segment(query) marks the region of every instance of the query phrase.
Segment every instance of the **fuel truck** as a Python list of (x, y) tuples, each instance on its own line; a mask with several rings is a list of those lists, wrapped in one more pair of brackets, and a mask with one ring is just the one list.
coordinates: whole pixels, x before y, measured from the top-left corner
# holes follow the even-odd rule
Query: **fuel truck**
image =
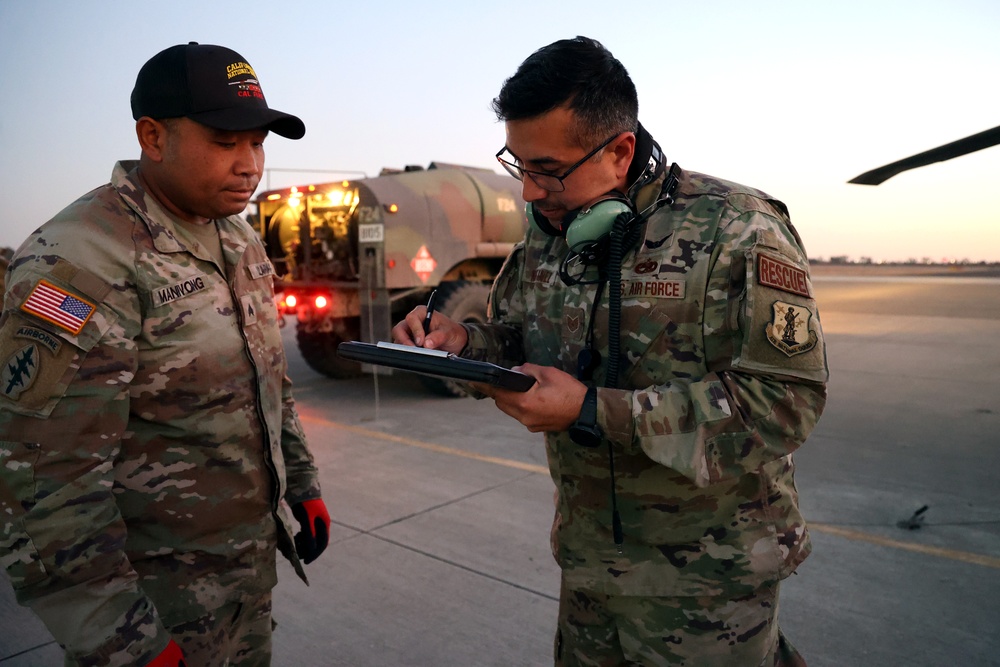
[[(256, 198), (256, 224), (278, 278), (275, 283), (279, 308), (285, 315), (294, 315), (298, 347), (306, 363), (316, 371), (333, 378), (350, 378), (363, 372), (359, 363), (337, 357), (336, 348), (341, 341), (356, 340), (373, 343), (391, 340), (391, 327), (418, 304), (426, 303), (432, 290), (436, 290), (436, 310), (458, 321), (484, 322), (489, 289), (507, 255), (523, 236), (527, 224), (519, 181), (488, 169), (433, 162), (426, 168), (410, 166), (400, 170), (383, 169), (379, 176), (325, 183), (307, 184), (263, 192)], [(421, 380), (432, 390), (448, 395), (463, 395), (460, 387), (451, 381), (421, 376)]]

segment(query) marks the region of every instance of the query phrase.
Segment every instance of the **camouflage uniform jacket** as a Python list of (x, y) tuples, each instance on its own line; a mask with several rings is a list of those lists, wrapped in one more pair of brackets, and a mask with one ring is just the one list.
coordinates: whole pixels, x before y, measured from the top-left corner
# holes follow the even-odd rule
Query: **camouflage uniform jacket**
[[(564, 431), (545, 434), (549, 470), (559, 492), (551, 540), (567, 586), (613, 594), (663, 596), (708, 596), (739, 593), (787, 576), (808, 555), (810, 544), (794, 486), (792, 453), (806, 438), (822, 413), (828, 374), (824, 344), (804, 251), (783, 204), (756, 190), (681, 169), (675, 203), (659, 207), (646, 221), (636, 248), (625, 254), (622, 271), (620, 388), (603, 388), (605, 364), (597, 368), (598, 424), (613, 448), (617, 499), (624, 530), (623, 554), (617, 553), (612, 534), (608, 443), (592, 449), (575, 444)], [(576, 376), (577, 354), (588, 346), (591, 313), (595, 317), (592, 346), (607, 360), (608, 305), (606, 295), (594, 310), (597, 285), (565, 286), (558, 273), (567, 251), (566, 240), (531, 229), (509, 257), (491, 292), (489, 325), (468, 324), (471, 339), (463, 355), (509, 366), (526, 362), (556, 367)], [(663, 179), (639, 192), (640, 211), (658, 198)]]
[(223, 604), (259, 595), (275, 586), (275, 543), (304, 577), (293, 548), (286, 504), (320, 496), (317, 473), (293, 404), (273, 297), (272, 268), (253, 229), (237, 216), (216, 220), (225, 263), (224, 267), (139, 185), (134, 163), (122, 162), (113, 169), (112, 182), (80, 198), (33, 234), (18, 251), (9, 268), (0, 331), (0, 555), (20, 602), (33, 608), (71, 657), (86, 665), (125, 650), (135, 663), (166, 645), (166, 627), (198, 616)]

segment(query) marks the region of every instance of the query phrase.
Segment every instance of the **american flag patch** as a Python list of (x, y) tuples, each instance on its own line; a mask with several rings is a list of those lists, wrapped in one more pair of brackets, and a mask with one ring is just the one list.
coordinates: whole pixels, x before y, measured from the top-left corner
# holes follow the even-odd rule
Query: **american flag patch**
[(73, 295), (41, 279), (21, 306), (21, 310), (39, 317), (60, 327), (75, 335), (79, 334), (96, 309), (96, 306)]

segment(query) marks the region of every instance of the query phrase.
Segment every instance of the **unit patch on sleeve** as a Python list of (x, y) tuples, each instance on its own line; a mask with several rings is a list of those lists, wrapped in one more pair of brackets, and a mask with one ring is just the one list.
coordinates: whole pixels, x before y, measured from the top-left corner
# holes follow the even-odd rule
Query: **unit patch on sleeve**
[(811, 297), (808, 287), (806, 272), (802, 269), (785, 262), (772, 258), (764, 254), (758, 254), (757, 278), (758, 283), (772, 288), (806, 297)]
[(75, 335), (79, 334), (96, 309), (95, 305), (69, 293), (53, 285), (45, 280), (40, 280), (21, 306), (21, 310), (28, 313), (41, 318)]
[(818, 338), (815, 332), (811, 330), (810, 325), (812, 314), (809, 309), (803, 306), (788, 303), (781, 301), (775, 301), (772, 305), (772, 318), (766, 327), (766, 336), (770, 343), (785, 354), (790, 357), (810, 351), (817, 345)]
[(22, 393), (32, 385), (38, 374), (39, 369), (38, 362), (38, 350), (36, 344), (29, 344), (14, 352), (10, 357), (3, 362), (3, 366), (0, 370), (0, 394), (16, 401)]

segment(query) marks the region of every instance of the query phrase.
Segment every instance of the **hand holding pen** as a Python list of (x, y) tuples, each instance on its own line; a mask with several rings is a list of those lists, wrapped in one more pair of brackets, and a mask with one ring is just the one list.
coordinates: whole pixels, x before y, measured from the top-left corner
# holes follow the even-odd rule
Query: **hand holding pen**
[(437, 290), (435, 288), (430, 295), (426, 307), (426, 314), (423, 323), (423, 330), (425, 337), (430, 333), (431, 320), (434, 313), (435, 303)]
[[(468, 334), (463, 325), (451, 319), (444, 313), (438, 314), (435, 319), (437, 294), (435, 290), (430, 296), (423, 313), (419, 305), (413, 308), (404, 320), (394, 326), (392, 332), (392, 341), (399, 344), (425, 347), (429, 349), (443, 350), (458, 355), (468, 343)], [(435, 327), (432, 335), (430, 330), (433, 318)]]

